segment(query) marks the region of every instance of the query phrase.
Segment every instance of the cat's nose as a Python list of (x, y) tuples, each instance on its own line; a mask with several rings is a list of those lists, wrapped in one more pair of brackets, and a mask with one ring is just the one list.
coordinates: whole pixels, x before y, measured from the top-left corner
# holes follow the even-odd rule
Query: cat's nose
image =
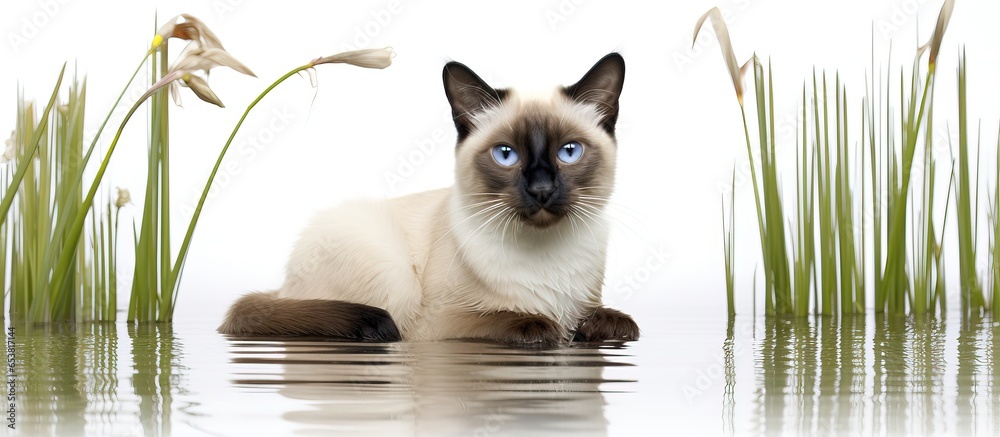
[(535, 181), (530, 184), (527, 189), (528, 193), (537, 200), (540, 204), (545, 205), (552, 196), (556, 189), (554, 182), (550, 180), (543, 180), (539, 181)]

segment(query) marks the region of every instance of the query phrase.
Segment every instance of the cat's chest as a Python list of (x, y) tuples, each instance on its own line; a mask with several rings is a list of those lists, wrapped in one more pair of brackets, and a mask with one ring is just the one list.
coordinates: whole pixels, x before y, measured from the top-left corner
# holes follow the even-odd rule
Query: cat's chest
[(562, 244), (553, 246), (520, 248), (482, 246), (475, 250), (466, 251), (463, 255), (479, 279), (487, 284), (495, 284), (497, 288), (516, 289), (525, 291), (534, 290), (538, 291), (547, 290), (564, 294), (572, 294), (594, 286), (595, 274), (603, 272), (604, 256), (603, 251), (591, 245), (579, 244)]
[(600, 300), (600, 290), (603, 283), (606, 241), (589, 235), (587, 239), (576, 239), (564, 238), (544, 240), (539, 238), (502, 241), (487, 239), (476, 241), (476, 246), (467, 245), (459, 250), (468, 274), (474, 277), (476, 286), (469, 289), (463, 298), (470, 306), (483, 310), (506, 310), (547, 315), (560, 322), (571, 324), (587, 309)]

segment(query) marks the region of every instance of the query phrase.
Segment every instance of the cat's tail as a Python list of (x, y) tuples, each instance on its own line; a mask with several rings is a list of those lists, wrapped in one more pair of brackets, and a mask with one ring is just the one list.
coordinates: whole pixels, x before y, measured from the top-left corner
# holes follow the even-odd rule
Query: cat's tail
[(381, 308), (367, 305), (334, 300), (314, 299), (294, 299), (277, 297), (274, 293), (254, 292), (240, 297), (231, 307), (223, 323), (218, 329), (219, 333), (237, 336), (313, 336), (330, 337), (364, 341), (383, 342), (401, 340), (401, 334), (388, 312)]

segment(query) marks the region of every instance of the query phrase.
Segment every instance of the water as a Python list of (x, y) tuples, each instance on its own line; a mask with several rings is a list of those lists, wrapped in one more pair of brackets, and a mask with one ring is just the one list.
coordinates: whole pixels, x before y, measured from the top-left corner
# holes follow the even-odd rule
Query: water
[(645, 319), (642, 340), (627, 345), (576, 346), (542, 351), (466, 342), (363, 344), (313, 340), (227, 339), (214, 333), (208, 323), (191, 322), (135, 327), (118, 324), (39, 328), (17, 327), (10, 341), (15, 347), (16, 432), (4, 427), (5, 435), (474, 435), (599, 435), (674, 434), (683, 431), (714, 435), (859, 435), (992, 435), (1000, 432), (1000, 374), (995, 363), (1000, 349), (1000, 326), (988, 320), (888, 318), (871, 316), (839, 322), (829, 318), (802, 320), (740, 318), (732, 322), (704, 319)]

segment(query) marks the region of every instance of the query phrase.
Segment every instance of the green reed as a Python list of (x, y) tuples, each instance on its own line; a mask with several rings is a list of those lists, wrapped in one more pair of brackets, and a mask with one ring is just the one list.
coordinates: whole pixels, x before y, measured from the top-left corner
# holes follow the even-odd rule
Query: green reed
[[(958, 174), (958, 183), (955, 187), (958, 227), (961, 295), (964, 308), (974, 312), (987, 307), (976, 266), (977, 252), (976, 243), (978, 232), (978, 175), (975, 190), (970, 186), (970, 164), (967, 98), (967, 76), (966, 57), (964, 52), (959, 56), (958, 77), (959, 155)], [(977, 170), (979, 165), (978, 152), (982, 145), (977, 143)]]
[[(955, 196), (963, 308), (967, 313), (983, 311), (987, 305), (975, 266), (979, 187), (972, 182), (970, 148), (967, 127), (965, 55), (959, 60), (959, 157), (942, 179), (934, 154), (934, 93), (937, 57), (954, 2), (946, 0), (930, 42), (918, 51), (910, 71), (901, 70), (897, 79), (881, 74), (866, 87), (859, 114), (851, 115), (848, 90), (837, 74), (831, 79), (816, 70), (802, 92), (801, 117), (795, 137), (795, 207), (785, 212), (777, 170), (779, 159), (775, 153), (773, 68), (766, 68), (754, 57), (742, 68), (737, 64), (728, 32), (718, 9), (711, 10), (700, 19), (695, 34), (711, 18), (740, 103), (754, 193), (765, 279), (765, 314), (808, 315), (811, 298), (814, 312), (826, 315), (864, 313), (868, 302), (868, 268), (872, 268), (873, 299), (875, 312), (930, 314), (946, 309), (944, 248), (952, 195)], [(1000, 282), (1000, 221), (996, 212), (1000, 194), (995, 194), (992, 208), (991, 263), (988, 271), (994, 285)], [(742, 85), (746, 65), (752, 66), (757, 134), (751, 136)], [(935, 197), (935, 188), (947, 181), (946, 198)], [(924, 68), (920, 56), (929, 48), (930, 54)], [(725, 229), (727, 257), (732, 234)], [(995, 291), (991, 296), (994, 311), (999, 310)], [(755, 155), (752, 144), (756, 140), (760, 151)], [(870, 235), (865, 219), (872, 218)], [(869, 244), (874, 259), (868, 262)], [(727, 276), (734, 269), (727, 264)]]
[[(59, 289), (49, 287), (48, 276), (60, 247), (72, 237), (60, 223), (80, 212), (81, 189), (78, 182), (84, 172), (84, 141), (83, 137), (86, 97), (86, 84), (75, 80), (67, 89), (68, 101), (62, 102), (56, 97), (62, 89), (62, 72), (48, 104), (40, 117), (36, 117), (34, 104), (19, 96), (18, 118), (8, 157), (12, 159), (3, 173), (7, 191), (3, 205), (7, 212), (2, 218), (3, 226), (0, 231), (0, 262), (4, 263), (3, 284), (10, 287), (10, 309), (13, 319), (28, 322), (114, 320), (114, 279), (106, 277), (105, 268), (114, 261), (114, 252), (109, 248), (107, 239), (92, 238), (90, 242), (91, 251), (85, 252), (82, 245), (74, 251), (74, 262), (68, 281)], [(104, 229), (107, 221), (93, 214), (90, 219), (91, 227)], [(10, 271), (7, 276), (8, 259)]]
[[(146, 321), (171, 320), (173, 309), (173, 288), (167, 288), (170, 260), (169, 189), (169, 100), (164, 92), (155, 92), (150, 97), (146, 190), (144, 197), (142, 218), (136, 242), (136, 257), (128, 315), (129, 320)], [(164, 40), (151, 58), (150, 70), (152, 75), (149, 84), (155, 84), (168, 74), (168, 40)]]
[[(989, 238), (990, 250), (989, 255), (988, 272), (991, 285), (991, 304), (990, 311), (995, 315), (1000, 313), (1000, 292), (998, 292), (998, 285), (1000, 285), (1000, 243), (1000, 211), (997, 210), (1000, 205), (1000, 170), (995, 174), (994, 183), (994, 190), (990, 210), (990, 222), (991, 230)], [(1000, 169), (1000, 132), (998, 132), (998, 139), (996, 148), (997, 156), (997, 169)]]
[[(85, 85), (75, 84), (69, 88), (69, 102), (58, 102), (65, 66), (39, 119), (34, 117), (34, 107), (19, 96), (18, 122), (13, 147), (17, 156), (0, 174), (7, 188), (0, 206), (0, 261), (11, 270), (0, 269), (0, 284), (11, 289), (9, 312), (14, 320), (32, 322), (116, 320), (119, 237), (119, 211), (129, 199), (122, 191), (114, 202), (108, 189), (103, 207), (99, 202), (103, 180), (123, 132), (134, 114), (149, 101), (147, 179), (141, 223), (134, 231), (135, 266), (128, 308), (128, 321), (172, 321), (180, 279), (195, 227), (217, 172), (237, 132), (253, 108), (278, 85), (294, 75), (323, 64), (345, 63), (367, 68), (386, 68), (391, 62), (391, 49), (359, 50), (316, 59), (285, 73), (253, 100), (231, 132), (216, 161), (176, 255), (171, 246), (169, 95), (164, 91), (182, 80), (201, 100), (223, 107), (203, 77), (192, 74), (222, 65), (252, 76), (252, 72), (223, 50), (216, 36), (197, 18), (182, 14), (158, 28), (150, 48), (110, 109), (85, 153), (83, 145)], [(86, 191), (83, 177), (97, 142), (125, 92), (145, 65), (151, 73), (148, 90), (131, 106), (118, 127)], [(183, 52), (180, 58), (170, 63), (167, 47), (169, 38), (193, 39), (199, 49)]]
[(735, 224), (735, 167), (732, 174), (730, 197), (728, 227), (726, 225), (726, 213), (725, 200), (723, 197), (722, 206), (722, 210), (724, 245), (725, 275), (727, 295), (727, 311), (729, 316), (733, 316), (736, 314), (735, 305), (735, 273), (734, 269), (735, 265), (734, 258)]

